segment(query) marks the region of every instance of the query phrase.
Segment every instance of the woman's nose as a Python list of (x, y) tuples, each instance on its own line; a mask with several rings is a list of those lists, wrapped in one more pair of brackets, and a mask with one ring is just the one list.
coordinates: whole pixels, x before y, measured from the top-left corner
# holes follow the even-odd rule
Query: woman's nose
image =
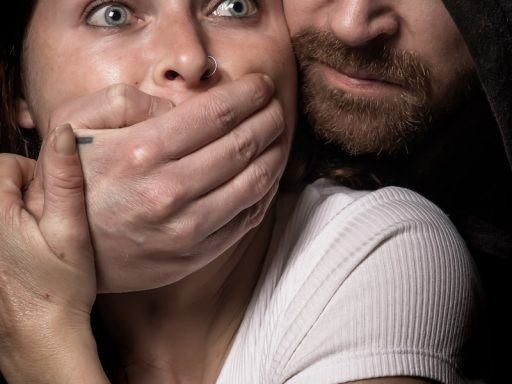
[(399, 30), (399, 18), (393, 11), (391, 7), (386, 6), (386, 1), (380, 0), (339, 0), (334, 2), (329, 21), (331, 30), (339, 40), (349, 46), (356, 47), (369, 44), (378, 39), (388, 39), (397, 34)]
[[(153, 70), (153, 82), (158, 86), (167, 86), (179, 84), (181, 88), (192, 89), (205, 86), (207, 84), (211, 84), (217, 74), (217, 62), (215, 58), (208, 53), (202, 40), (200, 35), (192, 23), (188, 22), (184, 22), (179, 25), (174, 24), (164, 32), (160, 34), (159, 39), (167, 39), (169, 42), (160, 42), (160, 53), (156, 59), (157, 62)], [(175, 33), (170, 32), (171, 28)]]

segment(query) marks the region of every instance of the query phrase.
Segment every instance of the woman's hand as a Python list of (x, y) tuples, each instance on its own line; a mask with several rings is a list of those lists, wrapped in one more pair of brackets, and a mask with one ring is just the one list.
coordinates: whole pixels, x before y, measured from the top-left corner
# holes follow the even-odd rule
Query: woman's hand
[[(70, 122), (78, 136), (90, 136), (94, 142), (79, 147), (85, 176), (88, 214), (96, 255), (99, 291), (112, 292), (150, 289), (175, 282), (207, 262), (233, 244), (260, 222), (276, 190), (279, 177), (283, 171), (287, 160), (287, 144), (281, 134), (285, 127), (282, 108), (273, 98), (274, 88), (270, 80), (260, 75), (249, 75), (238, 80), (209, 90), (171, 109), (167, 101), (150, 96), (130, 86), (117, 85), (67, 104), (52, 114), (49, 128)], [(32, 211), (34, 206), (41, 183), (36, 180), (31, 186), (27, 197)]]
[(85, 208), (82, 171), (76, 148), (75, 137), (70, 126), (61, 126), (54, 131), (47, 139), (44, 162), (39, 165), (44, 185), (44, 202), (40, 221), (33, 217), (25, 208), (22, 192), (29, 184), (34, 174), (35, 162), (16, 155), (0, 154), (0, 368), (9, 382), (35, 382), (39, 383), (80, 382), (102, 383), (106, 380), (98, 360), (90, 326), (90, 313), (96, 294), (96, 284), (93, 254)]

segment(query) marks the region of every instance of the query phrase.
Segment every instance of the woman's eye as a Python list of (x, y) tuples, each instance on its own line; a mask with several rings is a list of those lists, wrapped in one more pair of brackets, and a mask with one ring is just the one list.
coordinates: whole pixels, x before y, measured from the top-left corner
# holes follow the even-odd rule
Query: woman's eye
[(250, 16), (255, 14), (258, 10), (254, 0), (225, 0), (219, 4), (213, 13), (214, 16), (229, 17), (241, 18)]
[(133, 16), (132, 11), (125, 6), (120, 4), (108, 4), (106, 5), (100, 6), (93, 10), (90, 14), (87, 19), (87, 24), (98, 27), (110, 27), (112, 28), (125, 26), (131, 24)]

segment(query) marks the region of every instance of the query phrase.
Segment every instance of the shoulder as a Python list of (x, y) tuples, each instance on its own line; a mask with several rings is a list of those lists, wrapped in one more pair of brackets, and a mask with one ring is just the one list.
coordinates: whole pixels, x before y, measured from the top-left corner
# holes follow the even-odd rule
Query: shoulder
[(302, 193), (295, 207), (294, 220), (300, 219), (307, 221), (314, 217), (322, 216), (324, 221), (337, 220), (344, 220), (357, 216), (359, 220), (369, 220), (381, 222), (386, 226), (403, 220), (422, 221), (428, 222), (434, 220), (441, 220), (453, 228), (446, 216), (437, 206), (416, 192), (401, 187), (387, 187), (372, 191), (357, 191), (338, 185), (334, 181), (327, 179), (319, 179), (314, 183), (307, 186)]
[[(372, 191), (357, 191), (337, 184), (333, 181), (328, 179), (319, 179), (314, 183), (307, 186), (301, 196), (301, 201), (305, 207), (308, 203), (312, 205), (318, 210), (335, 208), (337, 214), (344, 212), (351, 215), (364, 215), (378, 214), (379, 221), (382, 220), (387, 223), (394, 222), (404, 219), (411, 219), (415, 218), (420, 221), (424, 219), (429, 219), (433, 217), (446, 217), (444, 214), (437, 206), (421, 195), (411, 190), (398, 187), (387, 187)], [(302, 209), (299, 203), (297, 208)]]
[(279, 204), (276, 228), (268, 254), (268, 263), (235, 341), (228, 363), (231, 372), (241, 372), (240, 367), (250, 367), (254, 378), (263, 378), (269, 383), (330, 383), (397, 375), (417, 376), (458, 383), (458, 358), (471, 308), (473, 271), (465, 246), (449, 220), (440, 209), (416, 193), (402, 188), (386, 188), (372, 192), (354, 191), (324, 179), (307, 186), (297, 200), (291, 204), (285, 197)]
[[(373, 250), (377, 250), (385, 241), (388, 246), (402, 247), (412, 240), (417, 244), (434, 247), (440, 252), (466, 252), (464, 243), (450, 220), (438, 207), (422, 196), (410, 190), (396, 187), (388, 187), (373, 191), (356, 191), (337, 185), (332, 180), (320, 179), (306, 188), (296, 204), (294, 213), (288, 220), (288, 231), (293, 233), (293, 241), (299, 244), (312, 241), (320, 237), (322, 242), (328, 242), (340, 251), (336, 254), (344, 257), (351, 252), (366, 256)], [(361, 254), (360, 248), (367, 248), (368, 254)]]
[[(307, 205), (303, 200), (297, 203), (295, 214), (300, 213), (289, 221), (299, 227), (288, 255), (288, 272), (280, 283), (286, 287), (286, 278), (291, 276), (293, 282), (301, 282), (292, 288), (304, 291), (309, 284), (316, 284), (314, 301), (322, 294), (328, 297), (343, 295), (350, 300), (344, 292), (351, 292), (360, 297), (362, 291), (372, 306), (375, 298), (368, 295), (372, 287), (380, 294), (395, 296), (399, 293), (404, 298), (429, 300), (434, 295), (445, 295), (442, 300), (451, 300), (469, 292), (477, 280), (472, 260), (463, 240), (447, 216), (435, 205), (417, 193), (403, 188), (390, 187), (371, 192), (354, 191), (337, 185), (328, 180), (322, 179), (313, 184), (303, 195), (309, 194)], [(304, 207), (308, 207), (306, 215), (300, 215)], [(447, 294), (454, 288), (453, 297)]]
[(459, 353), (466, 337), (465, 333), (471, 317), (476, 280), (471, 260), (464, 243), (446, 215), (432, 203), (413, 191), (392, 187), (370, 192), (360, 192), (341, 187), (328, 180), (319, 180), (306, 189), (297, 203), (288, 227), (293, 233), (287, 253), (288, 261), (273, 294), (283, 307), (275, 309), (284, 314), (278, 328), (283, 330), (279, 354), (282, 358), (280, 367), (283, 377), (297, 377), (297, 383), (317, 381), (323, 375), (329, 383), (400, 374), (425, 377), (441, 381), (459, 382)]
[[(270, 263), (265, 277), (272, 276), (270, 285), (262, 285), (274, 292), (283, 293), (287, 298), (306, 297), (310, 289), (314, 303), (319, 303), (322, 296), (327, 300), (333, 295), (352, 286), (359, 286), (363, 291), (369, 276), (378, 280), (401, 281), (413, 285), (431, 286), (452, 281), (466, 282), (466, 278), (474, 276), (472, 262), (464, 242), (447, 216), (435, 205), (415, 192), (401, 188), (390, 187), (371, 192), (354, 191), (337, 185), (329, 180), (321, 179), (304, 190), (282, 230), (275, 234), (273, 243), (269, 250)], [(389, 291), (393, 285), (386, 285)]]

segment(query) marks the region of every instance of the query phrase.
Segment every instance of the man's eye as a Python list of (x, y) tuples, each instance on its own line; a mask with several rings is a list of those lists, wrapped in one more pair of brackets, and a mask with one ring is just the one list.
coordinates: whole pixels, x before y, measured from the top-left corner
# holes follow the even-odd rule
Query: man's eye
[(213, 13), (214, 16), (229, 17), (241, 18), (251, 16), (258, 12), (258, 8), (256, 4), (255, 4), (254, 0), (225, 0), (219, 4)]
[(133, 15), (131, 10), (125, 6), (121, 4), (107, 4), (96, 8), (91, 12), (87, 18), (87, 23), (92, 26), (112, 28), (121, 27), (128, 25), (132, 22)]

